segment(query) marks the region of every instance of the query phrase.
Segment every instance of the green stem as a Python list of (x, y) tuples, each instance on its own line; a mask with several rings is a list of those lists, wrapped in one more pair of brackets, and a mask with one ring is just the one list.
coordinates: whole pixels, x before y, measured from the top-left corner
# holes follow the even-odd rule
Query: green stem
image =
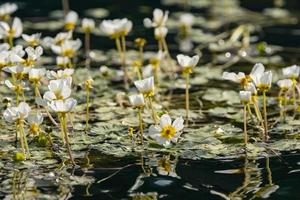
[(87, 91), (86, 98), (86, 125), (85, 130), (88, 131), (89, 127), (89, 111), (90, 97), (90, 91), (87, 87), (86, 93)]
[(64, 113), (62, 113), (61, 118), (61, 125), (63, 130), (62, 130), (64, 134), (64, 137), (68, 152), (70, 160), (71, 160), (72, 165), (76, 165), (75, 164), (72, 154), (70, 145), (69, 141), (69, 137), (67, 131), (66, 114)]
[(86, 59), (85, 63), (87, 68), (91, 67), (90, 66), (90, 59), (89, 55), (90, 51), (90, 32), (86, 32), (85, 35), (85, 51)]
[(11, 35), (9, 35), (8, 40), (10, 47), (11, 48), (13, 48), (13, 36)]
[(21, 129), (21, 125), (19, 124), (22, 122), (17, 122), (17, 132), (16, 137), (18, 134), (19, 133), (21, 148), (23, 153), (25, 154), (26, 151), (25, 150), (24, 139), (23, 134)]
[(186, 107), (185, 105), (186, 109), (186, 125), (188, 125), (189, 117), (189, 79), (190, 75), (188, 72), (186, 75), (186, 86), (185, 95), (185, 99)]
[(22, 132), (22, 136), (20, 136), (24, 138), (23, 139), (27, 155), (29, 156), (27, 157), (30, 157), (30, 153), (27, 140), (25, 133), (23, 124), (23, 120), (21, 120), (20, 123), (20, 131)]
[(152, 114), (152, 118), (157, 126), (158, 123), (156, 113), (153, 107), (152, 97), (151, 99), (151, 97), (147, 98), (149, 99), (149, 106), (151, 110)]
[(263, 105), (264, 121), (264, 129), (265, 135), (264, 133), (265, 139), (266, 142), (268, 139), (268, 129), (267, 114), (267, 107), (266, 109), (267, 105), (267, 101), (266, 92), (264, 89), (263, 94)]
[(245, 149), (247, 146), (248, 141), (247, 128), (247, 106), (250, 104), (245, 104), (244, 107), (244, 139)]
[[(117, 50), (118, 50), (121, 61), (122, 69), (123, 67), (124, 77), (124, 84), (126, 91), (129, 88), (128, 83), (128, 75), (126, 65), (126, 56), (125, 58), (126, 45), (125, 36), (120, 37), (122, 38), (117, 38), (115, 39), (116, 43)], [(124, 45), (125, 45), (125, 47), (121, 47)], [(122, 39), (122, 43), (121, 45), (121, 41)]]
[(143, 124), (142, 113), (142, 109), (139, 109), (138, 112), (139, 124), (139, 128), (141, 140), (142, 146), (144, 144), (143, 139)]
[[(58, 127), (58, 124), (54, 119), (50, 113), (47, 107), (45, 107), (45, 110), (50, 120), (54, 125)], [(36, 96), (40, 98), (42, 98), (38, 87), (36, 86), (35, 88)]]

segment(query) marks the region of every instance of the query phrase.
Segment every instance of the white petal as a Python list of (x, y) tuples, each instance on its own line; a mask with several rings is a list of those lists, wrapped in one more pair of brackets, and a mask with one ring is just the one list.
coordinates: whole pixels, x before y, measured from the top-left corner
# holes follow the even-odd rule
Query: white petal
[(161, 116), (160, 121), (160, 127), (162, 128), (168, 125), (171, 125), (172, 122), (170, 116), (167, 114), (165, 114)]

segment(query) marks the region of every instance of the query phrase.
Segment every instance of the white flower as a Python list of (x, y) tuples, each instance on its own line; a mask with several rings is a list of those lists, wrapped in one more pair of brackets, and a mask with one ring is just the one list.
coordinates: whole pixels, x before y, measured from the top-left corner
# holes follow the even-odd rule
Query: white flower
[(65, 17), (65, 28), (68, 30), (73, 30), (75, 28), (78, 18), (78, 14), (74, 11), (69, 11)]
[(33, 65), (38, 58), (40, 58), (43, 53), (43, 48), (41, 46), (37, 46), (36, 48), (31, 47), (27, 47), (25, 50), (27, 54), (27, 65)]
[(250, 91), (253, 96), (256, 96), (257, 95), (257, 91), (255, 85), (251, 82), (252, 83), (248, 83), (244, 88), (246, 91)]
[(22, 36), (23, 40), (27, 42), (30, 46), (36, 46), (40, 44), (41, 33), (37, 33), (35, 34), (30, 35), (24, 34), (22, 34)]
[(71, 39), (73, 34), (72, 30), (67, 32), (62, 32), (57, 34), (54, 38), (50, 37), (45, 37), (43, 40), (43, 45), (46, 47), (51, 47), (53, 45), (61, 45), (66, 41)]
[(1, 5), (0, 8), (0, 18), (1, 20), (5, 20), (7, 17), (8, 16), (9, 16), (16, 11), (18, 7), (17, 6), (15, 3), (5, 3)]
[(81, 44), (82, 44), (80, 39), (76, 39), (78, 40), (68, 40), (64, 41), (64, 43), (60, 45), (52, 45), (51, 48), (53, 52), (57, 54), (62, 56), (71, 58), (74, 57), (77, 51), (81, 46)]
[(167, 33), (168, 33), (168, 29), (165, 27), (157, 27), (156, 29), (155, 27), (154, 34), (156, 39), (158, 40), (166, 37)]
[(71, 69), (67, 68), (67, 69), (55, 71), (48, 71), (47, 74), (48, 78), (51, 79), (65, 79), (72, 78), (73, 72), (74, 74), (74, 69)]
[(284, 80), (279, 80), (277, 83), (278, 86), (283, 90), (287, 90), (293, 86), (293, 81), (290, 79), (282, 79)]
[(165, 11), (165, 13), (160, 9), (156, 8), (155, 10), (154, 8), (153, 14), (153, 18), (152, 20), (148, 18), (145, 18), (144, 21), (144, 25), (146, 28), (155, 27), (162, 27), (166, 26), (166, 23), (168, 19), (168, 16), (169, 12), (167, 11)]
[(245, 87), (256, 77), (260, 76), (264, 73), (265, 69), (263, 65), (260, 63), (256, 63), (258, 64), (255, 64), (250, 74), (248, 75), (242, 72), (238, 72), (237, 74), (233, 72), (223, 72), (222, 78), (226, 80), (229, 80), (240, 84), (244, 87)]
[(63, 67), (67, 66), (70, 62), (70, 58), (69, 57), (61, 56), (57, 56), (56, 58), (56, 62), (57, 66)]
[(82, 28), (84, 31), (85, 32), (91, 32), (95, 27), (95, 21), (92, 19), (87, 18), (83, 18), (82, 21)]
[(31, 112), (29, 115), (27, 120), (29, 124), (30, 128), (29, 128), (31, 133), (36, 134), (38, 134), (40, 130), (40, 125), (42, 124), (43, 120), (43, 115), (39, 111), (37, 112)]
[(29, 67), (25, 67), (20, 65), (15, 65), (17, 66), (12, 66), (3, 68), (3, 71), (13, 74), (18, 76), (18, 75), (22, 76), (29, 73), (30, 68)]
[(185, 27), (189, 28), (193, 25), (194, 21), (194, 17), (193, 15), (189, 13), (184, 13), (186, 14), (182, 14), (179, 19), (180, 23)]
[(252, 69), (250, 75), (248, 75), (252, 78), (250, 79), (254, 79), (254, 77), (258, 77), (262, 75), (265, 71), (265, 68), (263, 64), (261, 63), (256, 63)]
[(141, 94), (136, 94), (138, 95), (133, 95), (129, 96), (129, 100), (131, 105), (135, 108), (141, 108), (145, 106), (144, 96)]
[(23, 26), (21, 20), (17, 17), (15, 17), (13, 21), (11, 28), (6, 22), (0, 21), (0, 38), (10, 38), (8, 37), (16, 38), (20, 37), (23, 31)]
[(8, 51), (10, 48), (9, 44), (7, 43), (1, 43), (0, 46), (0, 51), (1, 53), (4, 52)]
[(104, 19), (100, 25), (100, 28), (102, 32), (114, 39), (115, 38), (117, 38), (121, 36), (125, 36), (131, 31), (132, 27), (132, 22), (126, 18), (122, 18), (124, 19), (105, 20)]
[(150, 97), (154, 95), (154, 77), (152, 76), (148, 78), (142, 80), (136, 81), (134, 83), (136, 87), (139, 91), (140, 92), (146, 97)]
[(46, 70), (43, 68), (34, 68), (30, 69), (30, 70), (28, 74), (29, 74), (29, 81), (36, 83), (38, 83), (45, 75), (46, 74)]
[(247, 104), (251, 102), (251, 92), (249, 91), (240, 91), (239, 94), (240, 99), (242, 104)]
[(40, 111), (36, 112), (31, 112), (29, 115), (27, 120), (29, 124), (38, 124), (38, 125), (42, 124), (43, 120), (43, 116)]
[(71, 98), (70, 98), (66, 100), (56, 100), (52, 101), (49, 103), (48, 104), (51, 109), (55, 112), (60, 113), (67, 113), (72, 111), (77, 104), (77, 101), (75, 99)]
[(177, 55), (177, 60), (179, 64), (179, 65), (183, 67), (184, 72), (189, 73), (191, 73), (193, 69), (197, 64), (199, 60), (199, 56), (197, 55), (196, 55), (192, 57), (186, 56), (182, 54), (178, 54), (180, 55)]
[(269, 90), (271, 86), (272, 82), (272, 73), (271, 71), (267, 71), (262, 74), (257, 74), (257, 75), (253, 77), (253, 81), (258, 89), (264, 91)]
[(16, 107), (10, 107), (5, 110), (3, 114), (5, 120), (11, 123), (17, 120), (17, 119), (21, 119), (22, 120), (28, 117), (28, 115), (31, 110), (31, 109), (27, 103), (23, 102), (22, 102)]
[(293, 79), (297, 79), (299, 76), (300, 71), (300, 67), (296, 65), (292, 65), (294, 66), (287, 67), (282, 69), (283, 75), (287, 78)]
[(177, 142), (178, 139), (181, 133), (181, 131), (184, 127), (183, 123), (184, 121), (182, 118), (182, 117), (175, 119), (173, 123), (172, 122), (170, 116), (167, 114), (165, 114), (161, 116), (160, 121), (160, 125), (151, 125), (147, 134), (149, 136), (156, 140), (159, 144), (166, 146), (167, 146), (172, 142)]
[(16, 85), (12, 84), (9, 80), (5, 80), (4, 83), (8, 88), (16, 92), (20, 92), (19, 93), (24, 91), (25, 90), (29, 90), (28, 86), (27, 88), (25, 82), (22, 81)]
[(0, 69), (1, 69), (9, 64), (9, 52), (7, 51), (1, 51), (0, 54)]
[(60, 79), (56, 80), (51, 80), (48, 86), (49, 91), (48, 91), (44, 94), (43, 98), (49, 101), (56, 100), (63, 100), (69, 98), (71, 94), (71, 88), (67, 79)]

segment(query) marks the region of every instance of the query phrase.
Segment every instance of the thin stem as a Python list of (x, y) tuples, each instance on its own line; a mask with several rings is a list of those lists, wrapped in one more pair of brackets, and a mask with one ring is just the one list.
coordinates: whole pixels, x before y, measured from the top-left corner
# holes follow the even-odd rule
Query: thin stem
[(143, 50), (143, 46), (140, 46), (139, 49), (139, 55), (141, 63), (143, 64), (144, 60)]
[[(24, 138), (22, 134), (23, 134), (21, 130), (20, 123), (21, 122), (17, 122), (17, 134), (18, 132), (19, 133), (21, 148), (23, 153), (25, 154), (26, 150), (25, 152)], [(17, 136), (18, 134), (15, 135)]]
[(264, 122), (262, 118), (262, 115), (259, 108), (258, 103), (256, 99), (254, 99), (253, 103), (255, 112), (258, 119), (261, 124), (261, 128), (265, 129), (264, 128)]
[(186, 111), (186, 125), (188, 125), (189, 117), (189, 79), (190, 75), (188, 72), (186, 75), (186, 86), (185, 95)]
[(293, 99), (294, 111), (296, 114), (297, 109), (296, 94), (296, 83), (297, 82), (293, 81)]
[(266, 109), (267, 105), (267, 101), (266, 92), (264, 89), (263, 94), (263, 105), (264, 121), (264, 128), (265, 136), (264, 134), (265, 138), (265, 141), (269, 140), (268, 139), (268, 129), (267, 114), (267, 107)]
[(142, 146), (144, 144), (143, 139), (143, 124), (142, 113), (142, 109), (139, 109), (138, 112), (139, 124), (139, 128), (141, 140)]
[(85, 61), (86, 67), (88, 67), (89, 69), (90, 65), (90, 59), (89, 55), (90, 51), (90, 32), (86, 32), (85, 35), (85, 49), (86, 63)]
[(13, 36), (11, 35), (8, 36), (8, 41), (11, 49), (12, 47), (13, 49)]
[[(123, 48), (120, 40), (121, 40), (119, 37), (115, 39), (117, 50), (118, 50), (121, 61), (122, 69), (123, 67), (124, 77), (124, 84), (126, 91), (129, 88), (128, 83), (128, 77), (126, 65), (126, 61), (125, 54), (123, 50), (124, 50), (124, 46)], [(124, 39), (124, 42), (125, 42), (125, 36), (124, 38), (123, 40), (123, 36), (122, 37), (122, 44)]]
[(89, 127), (89, 111), (90, 97), (90, 91), (87, 87), (86, 92), (86, 125), (85, 130), (88, 131)]
[(137, 71), (138, 79), (141, 80), (142, 80), (142, 74), (140, 68), (137, 67), (136, 69)]
[(159, 65), (155, 65), (154, 67), (153, 65), (154, 75), (154, 80), (157, 87), (158, 87), (159, 83), (159, 78), (158, 71)]
[(23, 124), (23, 120), (21, 120), (19, 126), (20, 126), (20, 130), (22, 133), (21, 137), (23, 137), (23, 139), (27, 155), (29, 156), (27, 157), (30, 157), (30, 153), (28, 145), (27, 140), (24, 129)]
[(150, 97), (148, 98), (149, 102), (149, 106), (151, 110), (152, 114), (152, 118), (157, 126), (158, 123), (156, 113), (153, 107), (153, 105), (152, 98)]
[(273, 185), (272, 177), (272, 173), (270, 167), (270, 162), (269, 157), (266, 157), (266, 166), (268, 177), (268, 181), (270, 186)]
[(245, 149), (247, 146), (248, 141), (247, 128), (247, 108), (248, 104), (245, 104), (244, 107), (244, 139)]
[(67, 0), (62, 0), (62, 3), (64, 15), (65, 17), (69, 11), (69, 1)]
[(76, 165), (75, 164), (72, 154), (70, 145), (69, 141), (68, 132), (67, 134), (66, 118), (66, 114), (64, 113), (62, 113), (61, 118), (61, 122), (64, 135), (64, 137), (66, 144), (68, 152), (72, 165)]
[[(45, 110), (50, 120), (54, 125), (58, 127), (58, 124), (54, 119), (50, 113), (47, 107), (45, 107)], [(37, 97), (42, 98), (38, 87), (37, 86), (35, 92), (37, 93)]]
[(158, 49), (159, 51), (163, 51), (163, 47), (161, 39), (156, 40), (158, 41)]

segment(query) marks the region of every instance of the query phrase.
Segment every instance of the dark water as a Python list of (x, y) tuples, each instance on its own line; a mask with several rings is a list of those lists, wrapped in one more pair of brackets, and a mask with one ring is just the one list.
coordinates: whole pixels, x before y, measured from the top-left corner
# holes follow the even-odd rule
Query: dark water
[[(286, 153), (279, 157), (263, 158), (256, 160), (250, 160), (245, 157), (235, 160), (207, 160), (195, 161), (178, 159), (172, 155), (143, 155), (139, 158), (116, 158), (100, 155), (93, 150), (89, 155), (93, 167), (75, 170), (74, 174), (93, 176), (98, 181), (110, 176), (107, 180), (86, 186), (74, 186), (72, 190), (71, 199), (179, 199), (262, 199), (267, 198), (274, 200), (281, 199), (288, 200), (300, 199), (300, 170), (300, 155), (296, 152)], [(70, 0), (72, 9), (82, 14), (85, 9), (97, 7), (107, 8), (111, 13), (109, 18), (127, 17), (134, 21), (134, 34), (130, 36), (129, 41), (138, 36), (146, 37), (151, 45), (153, 43), (152, 34), (146, 33), (142, 26), (142, 18), (151, 16), (152, 9), (157, 7), (174, 11), (182, 10), (176, 6), (167, 7), (160, 4), (159, 0), (88, 0), (80, 1)], [(289, 48), (297, 48), (300, 44), (299, 35), (292, 33), (300, 30), (300, 25), (283, 25), (264, 28), (260, 38), (270, 44), (279, 45)], [(55, 0), (47, 1), (33, 0), (14, 1), (21, 7), (16, 15), (29, 20), (39, 20), (47, 17), (49, 12), (61, 8), (61, 1)], [(272, 5), (272, 1), (241, 0), (241, 5), (254, 11), (259, 11)], [(105, 37), (93, 37), (92, 48), (103, 49), (113, 48), (113, 44)], [(300, 4), (298, 0), (288, 0), (285, 6), (294, 13), (299, 14)], [(166, 175), (159, 174), (157, 169), (159, 166), (166, 171), (173, 172)], [(293, 62), (299, 61), (299, 56), (293, 57)], [(153, 197), (138, 196), (142, 193)], [(40, 191), (47, 190), (47, 188), (39, 187)], [(266, 191), (274, 191), (268, 196)], [(193, 10), (193, 12), (200, 12), (200, 10)], [(138, 11), (145, 7), (143, 12)]]

